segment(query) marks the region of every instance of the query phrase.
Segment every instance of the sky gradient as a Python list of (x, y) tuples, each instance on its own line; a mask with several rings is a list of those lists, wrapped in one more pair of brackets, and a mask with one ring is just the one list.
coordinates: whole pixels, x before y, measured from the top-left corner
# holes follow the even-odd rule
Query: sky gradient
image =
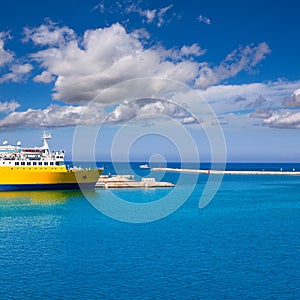
[[(188, 158), (190, 149), (160, 133), (158, 127), (164, 133), (178, 130), (178, 140), (184, 141), (180, 134), (189, 134), (200, 153), (200, 159), (206, 161), (211, 159), (211, 145), (217, 143), (206, 131), (218, 121), (223, 131), (226, 145), (226, 156), (228, 161), (299, 161), (300, 157), (300, 65), (299, 61), (300, 45), (298, 39), (300, 24), (298, 0), (273, 1), (272, 5), (259, 1), (244, 2), (238, 1), (85, 1), (72, 0), (40, 3), (32, 1), (2, 1), (0, 13), (0, 141), (8, 140), (12, 144), (21, 139), (25, 146), (38, 145), (42, 130), (53, 132), (54, 138), (50, 144), (55, 148), (64, 148), (67, 152), (67, 158), (71, 158), (74, 131), (77, 125), (101, 126), (95, 149), (97, 160), (112, 160), (111, 151), (117, 133), (125, 126), (128, 132), (136, 132), (129, 149), (115, 149), (120, 153), (125, 150), (131, 159), (147, 161), (155, 154), (160, 154), (168, 160), (179, 160), (180, 156)], [(214, 112), (215, 119), (208, 119), (200, 101), (206, 101)], [(198, 92), (200, 100), (192, 96), (193, 91)], [(132, 85), (121, 85), (130, 79)], [(146, 78), (162, 78), (158, 82)], [(115, 155), (114, 159), (121, 159), (124, 155)], [(177, 89), (181, 84), (186, 87)]]

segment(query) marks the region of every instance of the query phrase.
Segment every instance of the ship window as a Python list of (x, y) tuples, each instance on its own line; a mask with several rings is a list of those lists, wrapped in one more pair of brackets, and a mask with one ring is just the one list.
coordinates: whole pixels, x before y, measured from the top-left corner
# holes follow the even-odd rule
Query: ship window
[(36, 165), (38, 163), (34, 162), (33, 161), (33, 165)]
[(21, 165), (25, 165), (25, 162), (21, 162)]
[(44, 165), (48, 165), (48, 162), (44, 162)]
[(15, 165), (19, 165), (19, 162), (15, 162)]
[(56, 162), (56, 165), (59, 166), (59, 162)]
[(42, 162), (39, 162), (39, 165), (42, 165)]
[(53, 162), (49, 162), (51, 163), (49, 164), (53, 166), (55, 164)]
[(31, 165), (31, 162), (27, 162), (27, 165)]

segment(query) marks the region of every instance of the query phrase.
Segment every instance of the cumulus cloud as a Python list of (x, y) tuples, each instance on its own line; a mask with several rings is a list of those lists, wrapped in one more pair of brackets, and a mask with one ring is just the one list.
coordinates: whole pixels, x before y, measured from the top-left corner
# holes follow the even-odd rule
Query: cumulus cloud
[(185, 118), (191, 115), (181, 106), (175, 103), (160, 99), (154, 99), (148, 98), (146, 99), (141, 99), (137, 101), (126, 102), (118, 106), (108, 117), (107, 122), (112, 123), (118, 123), (127, 121), (132, 119), (147, 118), (159, 117), (168, 116), (174, 118), (180, 119)]
[(208, 18), (202, 15), (199, 15), (197, 19), (200, 23), (201, 23), (201, 22), (206, 24), (209, 25), (211, 24), (211, 22), (210, 18)]
[(282, 104), (283, 104), (284, 107), (300, 107), (300, 89), (297, 89), (297, 90), (293, 92), (293, 94), (289, 97), (285, 98), (285, 99)]
[(65, 26), (60, 27), (49, 19), (47, 19), (45, 24), (43, 24), (36, 28), (32, 28), (26, 27), (24, 30), (24, 37), (23, 41), (25, 42), (32, 41), (35, 45), (46, 46), (61, 46), (65, 44), (69, 41), (75, 39), (75, 32), (71, 29), (69, 27)]
[[(246, 124), (246, 126), (258, 126), (256, 119), (260, 119), (262, 125), (264, 120), (270, 118), (274, 113), (274, 111), (280, 111), (283, 99), (288, 95), (292, 94), (300, 85), (300, 81), (289, 82), (280, 80), (274, 82), (256, 83), (237, 85), (218, 85), (212, 86), (205, 90), (199, 92), (202, 96), (211, 106), (219, 117), (222, 117), (222, 124), (229, 126), (233, 125), (240, 126), (239, 124)], [(253, 112), (249, 112), (249, 109), (254, 110)], [(269, 126), (266, 122), (264, 125)]]
[(181, 120), (183, 124), (190, 124), (195, 122), (188, 111), (183, 107), (169, 101), (158, 99), (146, 98), (148, 99), (140, 99), (135, 101), (125, 102), (117, 106), (111, 113), (105, 114), (104, 110), (99, 106), (95, 105), (89, 106), (70, 106), (51, 105), (45, 109), (28, 109), (27, 111), (15, 112), (15, 109), (19, 107), (19, 104), (13, 101), (0, 103), (0, 112), (7, 112), (11, 113), (0, 121), (0, 129), (6, 129), (18, 127), (28, 127), (32, 128), (49, 127), (64, 127), (80, 125), (95, 125), (104, 123), (111, 124), (117, 124), (124, 123), (133, 119), (138, 120), (164, 118), (169, 117)]
[[(193, 116), (189, 112), (189, 104), (178, 105), (174, 102), (156, 98), (138, 98), (141, 100), (131, 101), (124, 101), (120, 104), (109, 109), (114, 111), (109, 114), (105, 113), (102, 106), (98, 106), (98, 102), (93, 103), (90, 108), (84, 105), (76, 106), (71, 105), (67, 106), (51, 105), (45, 109), (35, 110), (31, 109), (21, 112), (14, 112), (20, 105), (14, 101), (8, 102), (3, 102), (0, 106), (0, 111), (10, 114), (5, 118), (0, 121), (0, 129), (4, 129), (18, 127), (51, 127), (74, 126), (78, 124), (98, 124), (104, 122), (111, 124), (117, 124), (126, 122), (132, 119), (138, 120), (143, 119), (159, 119), (165, 116), (176, 119), (180, 122), (185, 125), (197, 123)], [(208, 102), (219, 118), (222, 126), (257, 126), (257, 118), (265, 126), (281, 128), (297, 128), (297, 116), (295, 111), (280, 111), (279, 108), (284, 95), (291, 94), (299, 84), (299, 82), (278, 82), (274, 83), (254, 83), (250, 84), (226, 86), (224, 85), (214, 86), (202, 92), (198, 91)], [(256, 94), (262, 94), (264, 98), (268, 98), (269, 107), (264, 107), (265, 103), (250, 114), (247, 110), (242, 111), (245, 106), (245, 102), (253, 104), (260, 97)], [(121, 95), (128, 99), (126, 91), (133, 89), (130, 82), (118, 90), (112, 92), (112, 98), (117, 98)], [(193, 107), (192, 113), (198, 116), (202, 116), (201, 105)], [(142, 89), (146, 89), (149, 84), (149, 80), (145, 80)], [(238, 101), (232, 100), (237, 98), (240, 97)], [(265, 101), (257, 101), (261, 104)], [(157, 88), (160, 82), (158, 79)]]
[(22, 64), (14, 62), (13, 64), (14, 57), (14, 53), (8, 50), (4, 49), (4, 40), (11, 37), (5, 32), (0, 32), (0, 67), (5, 65), (7, 64), (8, 65), (6, 71), (5, 69), (6, 73), (9, 68), (9, 72), (4, 74), (0, 78), (0, 83), (9, 82), (18, 82), (22, 80), (23, 80), (24, 76), (30, 72), (33, 68), (32, 64), (26, 63)]
[(18, 82), (22, 80), (23, 80), (24, 76), (30, 72), (33, 68), (33, 67), (31, 64), (27, 63), (25, 64), (15, 64), (10, 67), (10, 70), (11, 72), (4, 74), (0, 79), (0, 83), (12, 81), (10, 82)]
[(37, 75), (32, 79), (36, 82), (49, 83), (53, 81), (54, 79), (55, 78), (51, 75), (52, 74), (46, 71), (44, 71), (39, 75)]
[(12, 61), (14, 56), (13, 52), (12, 52), (8, 50), (4, 49), (4, 42), (8, 35), (6, 32), (0, 32), (0, 67)]
[[(61, 39), (52, 38), (51, 29), (53, 25), (47, 30), (38, 28), (38, 36), (37, 43), (44, 44), (55, 44), (55, 46), (49, 46), (45, 49), (32, 54), (32, 58), (37, 61), (46, 73), (36, 76), (34, 81), (47, 82), (55, 78), (53, 99), (73, 104), (91, 100), (104, 90), (122, 81), (135, 78), (148, 77), (159, 77), (176, 80), (194, 87), (206, 88), (233, 76), (244, 69), (249, 70), (259, 62), (270, 49), (264, 42), (255, 47), (251, 45), (233, 52), (218, 66), (211, 68), (208, 63), (199, 62), (196, 58), (206, 52), (197, 44), (185, 45), (177, 50), (165, 48), (161, 46), (146, 47), (144, 41), (148, 33), (143, 30), (130, 33), (121, 25), (117, 23), (109, 27), (86, 31), (82, 39), (69, 34), (70, 40), (66, 40), (62, 43), (54, 42)], [(70, 32), (64, 28), (60, 30), (55, 27), (59, 32)], [(122, 95), (118, 99), (114, 99), (115, 103), (120, 103)], [(50, 39), (47, 37), (50, 31)]]
[[(213, 105), (217, 112), (227, 111), (228, 107), (232, 110), (238, 106), (240, 110), (240, 108), (244, 108), (246, 104), (255, 102), (260, 95), (266, 99), (269, 99), (270, 104), (274, 107), (280, 107), (284, 98), (288, 95), (292, 94), (300, 85), (300, 81), (288, 82), (279, 80), (275, 82), (259, 82), (247, 84), (233, 85), (215, 85), (210, 87), (203, 91), (199, 91), (208, 102)], [(235, 101), (232, 99), (238, 99), (243, 101)], [(243, 100), (239, 97), (246, 98)]]
[(219, 66), (211, 67), (207, 63), (203, 63), (200, 73), (199, 77), (196, 81), (196, 85), (201, 88), (205, 89), (210, 86), (218, 83), (225, 79), (232, 77), (236, 75), (243, 70), (249, 71), (261, 61), (266, 55), (270, 53), (270, 48), (264, 41), (256, 46), (252, 45), (249, 45), (243, 48), (242, 47), (232, 52), (223, 60)]
[(69, 106), (51, 105), (45, 109), (28, 109), (27, 111), (19, 112), (13, 112), (6, 117), (0, 120), (0, 129), (8, 129), (18, 127), (24, 128), (28, 127), (32, 128), (51, 127), (60, 127), (73, 126), (79, 124), (85, 124), (90, 125), (95, 124), (99, 124), (104, 117), (103, 111), (94, 107), (90, 109), (85, 106)]
[(279, 111), (275, 112), (268, 118), (263, 121), (263, 124), (271, 127), (282, 128), (286, 128), (299, 129), (300, 127), (300, 114), (299, 110), (298, 112), (289, 111), (283, 110), (285, 111)]
[[(77, 36), (73, 30), (65, 26), (61, 27), (51, 21), (47, 20), (45, 24), (35, 28), (24, 28), (25, 41), (31, 41), (42, 50), (32, 53), (30, 58), (41, 68), (41, 72), (32, 79), (36, 82), (48, 83), (54, 82), (53, 99), (62, 101), (71, 105), (67, 106), (50, 105), (47, 109), (35, 110), (31, 109), (21, 112), (10, 111), (10, 115), (1, 120), (0, 128), (10, 128), (16, 126), (39, 127), (64, 126), (72, 126), (77, 124), (80, 115), (85, 108), (85, 104), (96, 97), (101, 106), (117, 106), (107, 121), (113, 123), (123, 122), (133, 117), (138, 119), (141, 114), (161, 114), (180, 119), (183, 124), (190, 124), (194, 122), (191, 115), (167, 102), (155, 100), (140, 102), (134, 106), (129, 106), (121, 102), (127, 97), (123, 97), (127, 92), (116, 87), (108, 100), (98, 95), (115, 85), (128, 80), (138, 78), (163, 78), (178, 81), (195, 88), (206, 88), (207, 95), (211, 96), (215, 93), (219, 96), (212, 99), (217, 112), (225, 113), (226, 98), (231, 93), (231, 100), (232, 111), (236, 109), (235, 105), (246, 105), (254, 100), (245, 93), (246, 89), (253, 94), (253, 87), (263, 90), (267, 87), (262, 84), (245, 85), (232, 88), (220, 85), (213, 86), (243, 70), (249, 71), (261, 61), (270, 50), (265, 43), (241, 47), (228, 55), (219, 65), (212, 67), (208, 63), (199, 61), (199, 57), (206, 52), (198, 44), (184, 45), (174, 49), (167, 49), (159, 45), (149, 46), (145, 40), (149, 38), (149, 33), (143, 29), (129, 32), (121, 25), (117, 23), (108, 27), (85, 31), (82, 37)], [(21, 80), (34, 68), (30, 63), (10, 65), (10, 72), (0, 77), (0, 82), (12, 81), (16, 82)], [(138, 87), (138, 95), (142, 93), (146, 96), (158, 97), (157, 91), (163, 90), (164, 80), (144, 80), (144, 84)], [(106, 117), (102, 110), (95, 110), (95, 116), (83, 121), (93, 123), (99, 117)], [(156, 18), (162, 17), (172, 8), (169, 6), (155, 12)], [(243, 101), (232, 101), (239, 96), (248, 98)], [(265, 95), (264, 91), (258, 94)]]
[[(163, 77), (176, 80), (187, 83), (193, 81), (198, 72), (198, 63), (186, 60), (177, 62), (171, 60), (164, 57), (165, 53), (159, 49), (151, 48), (145, 48), (142, 42), (137, 37), (134, 31), (134, 35), (127, 33), (124, 27), (119, 24), (115, 24), (107, 28), (86, 31), (81, 44), (75, 40), (69, 42), (66, 46), (59, 48), (55, 48), (51, 47), (33, 54), (32, 58), (41, 63), (48, 73), (56, 77), (53, 99), (65, 101), (69, 103), (77, 103), (81, 101), (89, 101), (105, 89), (117, 83), (128, 79), (151, 76)], [(121, 99), (114, 99), (117, 101)]]

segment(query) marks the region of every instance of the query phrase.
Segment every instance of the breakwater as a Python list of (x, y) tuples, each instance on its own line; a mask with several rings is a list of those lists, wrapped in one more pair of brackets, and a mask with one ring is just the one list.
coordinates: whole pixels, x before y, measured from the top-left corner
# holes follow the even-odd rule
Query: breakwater
[(276, 171), (260, 170), (262, 171), (254, 170), (212, 170), (192, 169), (170, 168), (151, 168), (152, 171), (176, 172), (188, 173), (199, 174), (205, 174), (226, 175), (277, 175), (296, 176), (300, 176), (300, 172), (298, 171)]

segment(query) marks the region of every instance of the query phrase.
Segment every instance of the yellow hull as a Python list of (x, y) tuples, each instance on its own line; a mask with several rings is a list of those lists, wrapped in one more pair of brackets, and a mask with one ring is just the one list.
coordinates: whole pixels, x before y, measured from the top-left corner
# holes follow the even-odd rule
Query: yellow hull
[(13, 167), (0, 167), (0, 190), (13, 190), (36, 189), (53, 189), (76, 188), (94, 187), (103, 169), (75, 169), (67, 170), (66, 166), (30, 167)]

